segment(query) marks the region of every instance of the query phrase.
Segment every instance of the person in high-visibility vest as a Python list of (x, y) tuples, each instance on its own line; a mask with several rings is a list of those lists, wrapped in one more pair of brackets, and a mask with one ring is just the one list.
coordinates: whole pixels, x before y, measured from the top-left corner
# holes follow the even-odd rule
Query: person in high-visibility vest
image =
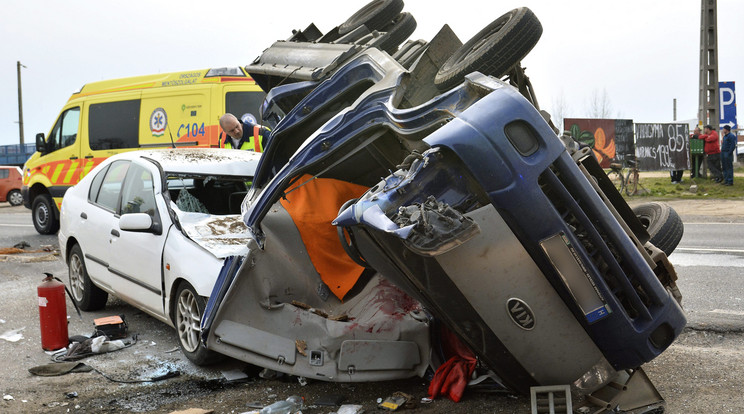
[(263, 152), (263, 142), (264, 136), (268, 136), (269, 130), (257, 124), (255, 118), (251, 116), (246, 116), (242, 123), (232, 113), (227, 113), (220, 117), (219, 122), (225, 136), (222, 142), (222, 147), (228, 149), (234, 149), (248, 150), (258, 152)]

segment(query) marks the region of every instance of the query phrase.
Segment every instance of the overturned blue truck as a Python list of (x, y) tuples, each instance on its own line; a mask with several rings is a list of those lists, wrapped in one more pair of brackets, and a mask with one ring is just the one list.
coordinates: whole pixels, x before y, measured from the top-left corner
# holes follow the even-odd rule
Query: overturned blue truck
[(586, 394), (631, 375), (670, 346), (686, 324), (674, 270), (667, 259), (682, 236), (682, 225), (675, 213), (641, 221), (619, 194), (588, 150), (557, 134), (547, 113), (540, 110), (521, 62), (543, 33), (539, 21), (527, 7), (505, 13), (464, 45), (446, 25), (430, 42), (407, 40), (416, 24), (411, 15), (402, 11), (403, 1), (382, 0), (370, 3), (345, 22), (324, 35), (314, 25), (270, 46), (246, 70), (268, 94), (259, 118), (273, 130), (241, 212), (251, 234), (248, 255), (228, 259), (210, 298), (202, 322), (202, 337), (209, 349), (247, 362), (289, 374), (328, 381), (375, 381), (420, 375), (444, 362), (437, 343), (442, 324), (475, 354), (479, 368), (510, 389), (527, 394), (532, 386), (568, 384)]

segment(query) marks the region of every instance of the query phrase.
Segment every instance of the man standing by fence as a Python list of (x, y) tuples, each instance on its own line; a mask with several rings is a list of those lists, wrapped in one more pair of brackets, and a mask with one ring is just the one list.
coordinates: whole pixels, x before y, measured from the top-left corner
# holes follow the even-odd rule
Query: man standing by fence
[(725, 125), (723, 128), (724, 135), (721, 148), (721, 161), (723, 173), (723, 185), (729, 186), (733, 185), (733, 154), (737, 145), (737, 137), (732, 133), (729, 125)]
[(704, 151), (707, 157), (707, 163), (709, 171), (713, 180), (718, 183), (722, 182), (721, 165), (719, 139), (718, 133), (713, 128), (710, 124), (704, 127), (704, 134), (699, 135), (705, 142)]

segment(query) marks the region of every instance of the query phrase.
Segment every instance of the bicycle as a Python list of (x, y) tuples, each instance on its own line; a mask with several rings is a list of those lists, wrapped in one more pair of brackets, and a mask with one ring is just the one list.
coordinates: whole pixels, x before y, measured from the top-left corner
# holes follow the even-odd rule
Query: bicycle
[(610, 163), (610, 171), (606, 174), (611, 181), (620, 194), (624, 193), (629, 196), (637, 195), (639, 186), (643, 189), (639, 179), (639, 171), (637, 167), (637, 161), (634, 154), (627, 154), (624, 161), (621, 163)]

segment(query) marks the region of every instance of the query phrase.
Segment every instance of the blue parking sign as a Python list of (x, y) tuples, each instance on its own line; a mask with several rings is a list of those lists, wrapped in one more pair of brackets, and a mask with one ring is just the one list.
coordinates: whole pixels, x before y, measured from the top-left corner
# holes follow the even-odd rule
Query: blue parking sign
[(720, 128), (727, 124), (733, 129), (737, 129), (736, 99), (735, 96), (735, 81), (729, 82), (719, 82), (720, 115)]

